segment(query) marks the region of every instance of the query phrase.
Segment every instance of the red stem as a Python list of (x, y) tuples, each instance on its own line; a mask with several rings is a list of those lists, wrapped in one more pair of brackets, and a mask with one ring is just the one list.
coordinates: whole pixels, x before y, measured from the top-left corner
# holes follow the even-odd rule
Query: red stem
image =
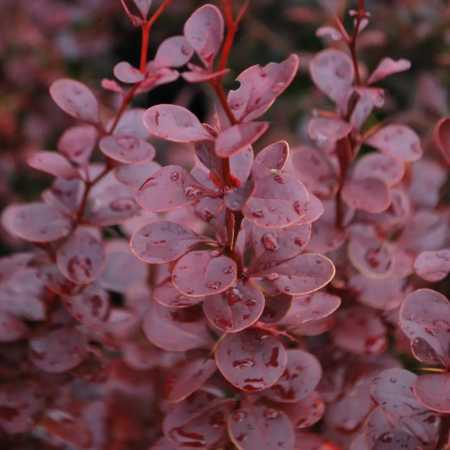
[(359, 68), (357, 57), (356, 48), (356, 43), (358, 34), (362, 19), (364, 15), (364, 0), (359, 0), (356, 23), (355, 26), (351, 41), (350, 40), (349, 46), (354, 67), (357, 87), (362, 85), (362, 83)]

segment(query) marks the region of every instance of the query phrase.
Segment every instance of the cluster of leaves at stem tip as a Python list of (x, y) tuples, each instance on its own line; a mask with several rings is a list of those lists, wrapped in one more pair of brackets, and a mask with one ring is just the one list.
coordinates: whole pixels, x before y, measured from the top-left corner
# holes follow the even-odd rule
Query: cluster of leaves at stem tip
[[(450, 406), (450, 304), (444, 295), (428, 288), (450, 274), (449, 210), (440, 204), (440, 194), (450, 163), (450, 117), (439, 120), (426, 152), (412, 127), (390, 120), (373, 122), (386, 97), (378, 82), (410, 68), (410, 61), (385, 57), (371, 73), (358, 59), (357, 44), (371, 20), (361, 0), (347, 27), (324, 0), (330, 23), (316, 31), (331, 46), (312, 57), (308, 69), (327, 109), (314, 109), (307, 127), (310, 142), (291, 150), (287, 141), (270, 142), (264, 137), (271, 123), (261, 118), (299, 73), (299, 57), (294, 53), (282, 61), (249, 67), (237, 76), (240, 88), (226, 92), (222, 81), (231, 75), (228, 63), (234, 40), (248, 5), (222, 0), (220, 7), (205, 3), (186, 20), (182, 34), (163, 40), (151, 60), (147, 60), (150, 31), (172, 0), (153, 6), (151, 0), (122, 0), (124, 11), (142, 34), (141, 62), (138, 68), (125, 61), (114, 66), (114, 79), (104, 79), (101, 86), (121, 99), (116, 114), (106, 120), (94, 93), (82, 82), (65, 78), (54, 81), (49, 90), (53, 101), (77, 122), (59, 138), (56, 151), (37, 151), (27, 161), (31, 167), (56, 177), (37, 202), (9, 205), (1, 215), (4, 230), (29, 244), (25, 250), (0, 259), (0, 435), (14, 435), (18, 444), (29, 435), (50, 448), (104, 449), (329, 450), (441, 450), (449, 448)], [(209, 123), (203, 123), (185, 107), (165, 103), (145, 109), (131, 107), (134, 98), (178, 79), (207, 85), (216, 106)], [(154, 144), (164, 139), (196, 154), (194, 168), (157, 164)], [(411, 354), (418, 362), (405, 369), (399, 354)], [(123, 298), (123, 305), (113, 304), (112, 296)]]

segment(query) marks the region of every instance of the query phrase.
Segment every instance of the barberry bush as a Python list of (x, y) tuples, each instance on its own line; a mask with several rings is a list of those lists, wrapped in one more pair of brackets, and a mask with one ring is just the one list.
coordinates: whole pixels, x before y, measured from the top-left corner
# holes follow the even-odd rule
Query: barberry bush
[[(176, 10), (180, 0), (119, 0), (98, 6), (80, 4), (66, 14), (97, 14), (105, 6), (105, 18), (125, 17), (142, 34), (138, 62), (118, 61), (98, 85), (66, 76), (50, 82), (49, 97), (71, 120), (49, 150), (39, 147), (37, 118), (45, 124), (45, 135), (66, 120), (50, 107), (33, 108), (32, 137), (37, 138), (30, 150), (30, 136), (14, 155), (2, 156), (13, 172), (25, 158), (30, 170), (43, 172), (53, 179), (31, 202), (20, 187), (3, 182), (2, 245), (9, 250), (0, 261), (0, 442), (3, 449), (175, 450), (176, 449), (254, 450), (448, 450), (450, 448), (450, 211), (447, 184), (450, 140), (445, 83), (450, 11), (442, 2), (357, 2), (322, 0), (312, 5), (286, 5), (279, 35), (254, 18), (254, 11), (271, 10), (273, 1), (188, 3)], [(247, 30), (285, 56), (247, 67), (254, 58)], [(165, 25), (162, 16), (183, 16), (183, 27), (157, 42)], [(291, 22), (316, 34), (307, 39), (306, 52), (290, 35)], [(21, 129), (11, 111), (2, 115), (2, 129)], [(177, 91), (173, 102), (160, 103), (155, 95)], [(94, 55), (109, 51), (110, 40), (102, 40)], [(236, 52), (244, 70), (236, 71), (232, 64)]]

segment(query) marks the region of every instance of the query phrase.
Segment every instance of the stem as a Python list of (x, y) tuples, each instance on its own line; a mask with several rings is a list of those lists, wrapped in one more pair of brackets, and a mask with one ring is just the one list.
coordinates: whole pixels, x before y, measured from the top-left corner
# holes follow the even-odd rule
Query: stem
[(229, 119), (231, 125), (234, 125), (238, 123), (228, 103), (227, 98), (222, 85), (221, 81), (216, 79), (217, 80), (212, 80), (210, 83), (217, 95), (222, 107), (226, 114), (228, 119)]
[(147, 23), (148, 23), (148, 30), (149, 32), (151, 28), (156, 21), (159, 17), (165, 10), (170, 4), (173, 1), (171, 0), (165, 0), (155, 12), (152, 17), (151, 17)]
[(356, 83), (358, 87), (362, 85), (356, 51), (356, 42), (360, 27), (362, 19), (364, 15), (364, 0), (359, 0), (359, 2), (355, 27), (349, 46), (354, 67), (355, 73)]
[(441, 423), (439, 431), (439, 438), (438, 442), (436, 446), (436, 450), (447, 450), (448, 448), (448, 441), (450, 429), (450, 417), (449, 415), (445, 415), (441, 417)]
[(144, 73), (146, 72), (146, 68), (148, 49), (149, 40), (150, 22), (146, 22), (141, 26), (142, 32), (142, 42), (141, 51), (140, 66), (140, 70), (143, 74)]

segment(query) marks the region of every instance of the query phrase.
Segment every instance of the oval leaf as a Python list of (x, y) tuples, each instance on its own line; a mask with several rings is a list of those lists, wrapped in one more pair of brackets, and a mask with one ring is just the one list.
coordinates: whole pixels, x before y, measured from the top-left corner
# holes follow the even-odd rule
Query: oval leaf
[(270, 145), (262, 150), (256, 155), (252, 168), (252, 172), (253, 176), (260, 178), (273, 174), (273, 172), (279, 172), (283, 170), (289, 156), (289, 144), (285, 141), (280, 141)]
[(155, 148), (150, 144), (132, 136), (106, 136), (100, 140), (99, 145), (101, 151), (107, 156), (117, 161), (130, 164), (140, 164), (152, 160), (155, 156)]
[(350, 207), (373, 213), (380, 213), (386, 210), (390, 206), (391, 200), (391, 194), (388, 185), (382, 180), (375, 178), (366, 178), (364, 179), (352, 179), (346, 181), (342, 190), (342, 198)]
[(416, 274), (426, 281), (434, 283), (443, 279), (450, 273), (450, 250), (446, 249), (442, 250), (427, 252), (421, 252), (414, 262), (414, 270)]

